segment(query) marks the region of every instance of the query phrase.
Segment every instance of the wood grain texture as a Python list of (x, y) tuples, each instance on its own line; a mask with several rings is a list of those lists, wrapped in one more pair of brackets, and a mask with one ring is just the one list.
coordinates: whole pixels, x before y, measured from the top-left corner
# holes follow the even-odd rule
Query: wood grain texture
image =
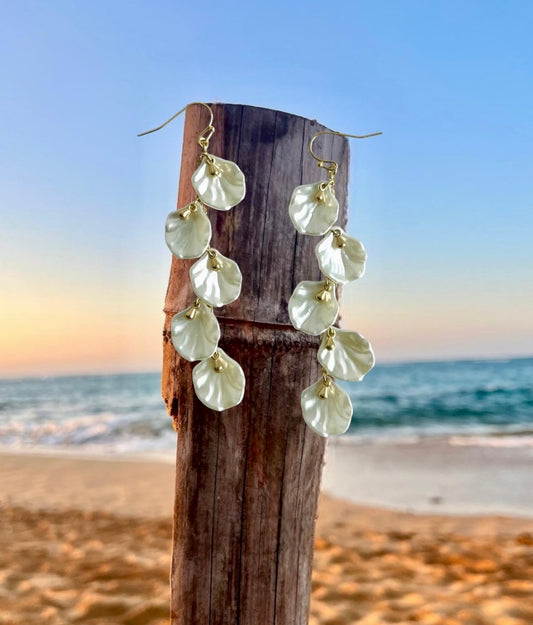
[[(211, 140), (209, 152), (237, 163), (246, 175), (247, 193), (243, 202), (229, 212), (209, 211), (214, 233), (211, 245), (239, 263), (243, 274), (243, 291), (238, 301), (216, 311), (222, 329), (221, 347), (242, 365), (248, 384), (242, 404), (219, 414), (203, 406), (194, 395), (191, 372), (194, 365), (178, 356), (170, 341), (171, 317), (194, 300), (187, 273), (192, 262), (173, 258), (165, 305), (163, 395), (178, 432), (172, 570), (172, 625), (305, 625), (308, 618), (315, 518), (325, 441), (307, 429), (301, 416), (300, 392), (320, 377), (316, 354), (319, 339), (293, 330), (288, 317), (287, 302), (296, 284), (302, 279), (321, 279), (314, 251), (319, 238), (297, 235), (288, 215), (288, 202), (295, 186), (324, 179), (307, 149), (311, 136), (325, 128), (316, 122), (286, 113), (248, 106), (213, 104), (216, 131)], [(178, 203), (181, 208), (195, 197), (190, 180), (200, 152), (195, 139), (208, 122), (205, 108), (193, 105), (186, 114)], [(345, 226), (348, 159), (347, 140), (327, 135), (316, 141), (319, 153), (340, 163), (336, 191), (341, 207), (341, 225)]]

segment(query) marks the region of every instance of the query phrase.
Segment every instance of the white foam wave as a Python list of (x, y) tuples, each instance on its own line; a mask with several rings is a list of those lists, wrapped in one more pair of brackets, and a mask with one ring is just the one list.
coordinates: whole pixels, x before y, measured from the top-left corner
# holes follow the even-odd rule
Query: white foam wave
[(95, 415), (85, 415), (57, 421), (35, 421), (14, 420), (0, 425), (0, 445), (14, 449), (29, 447), (51, 447), (60, 446), (85, 447), (94, 446), (103, 448), (129, 451), (159, 449), (168, 447), (174, 437), (170, 420), (148, 420), (128, 415), (119, 415), (111, 413), (102, 413)]

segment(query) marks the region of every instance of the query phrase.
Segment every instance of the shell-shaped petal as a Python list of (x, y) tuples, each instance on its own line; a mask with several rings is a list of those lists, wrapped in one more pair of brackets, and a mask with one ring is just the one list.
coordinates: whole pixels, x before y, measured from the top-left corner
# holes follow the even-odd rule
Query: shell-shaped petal
[(171, 323), (171, 330), (172, 342), (177, 352), (184, 358), (190, 361), (201, 360), (210, 357), (216, 349), (220, 336), (220, 330), (218, 322), (211, 308), (203, 302), (197, 302), (187, 309), (173, 316)]
[(339, 209), (339, 205), (334, 193), (333, 188), (325, 183), (316, 183), (298, 186), (294, 189), (289, 206), (289, 215), (296, 229), (303, 234), (314, 235), (322, 235), (326, 233), (337, 220)]
[(329, 290), (325, 282), (307, 281), (302, 281), (296, 287), (288, 303), (289, 316), (294, 327), (308, 334), (319, 335), (335, 322), (338, 314), (339, 308), (334, 285), (330, 285)]
[(189, 272), (194, 292), (199, 298), (216, 307), (223, 306), (236, 300), (240, 294), (242, 282), (242, 274), (236, 262), (224, 256), (214, 249), (215, 256), (210, 255), (211, 250), (201, 256), (197, 262), (192, 265)]
[(333, 328), (323, 334), (318, 352), (318, 361), (329, 374), (339, 379), (359, 382), (374, 365), (375, 360), (373, 351), (368, 341), (357, 332)]
[(218, 354), (218, 359), (211, 357), (202, 361), (193, 368), (193, 382), (196, 394), (202, 403), (214, 410), (222, 411), (239, 404), (243, 398), (245, 386), (245, 378), (244, 373), (240, 365), (226, 354), (222, 349), (218, 348), (216, 354)]
[(355, 280), (361, 277), (364, 273), (367, 254), (361, 242), (354, 238), (347, 236), (340, 228), (336, 228), (327, 234), (317, 245), (315, 249), (316, 254), (321, 271), (327, 276), (339, 283), (344, 284)]
[(207, 158), (203, 158), (199, 166), (192, 175), (192, 184), (203, 203), (215, 209), (224, 211), (228, 210), (243, 200), (246, 191), (244, 174), (235, 163), (212, 155), (207, 155)]
[(203, 254), (209, 243), (211, 236), (211, 225), (209, 220), (203, 209), (197, 205), (191, 210), (192, 205), (190, 205), (180, 210), (171, 212), (167, 218), (165, 228), (165, 236), (166, 244), (174, 255), (181, 259), (186, 259), (197, 258)]
[(301, 404), (303, 417), (308, 426), (319, 435), (325, 437), (332, 435), (340, 435), (348, 429), (351, 421), (353, 410), (350, 398), (334, 381), (330, 380), (326, 397), (320, 396), (323, 389), (323, 382), (321, 380), (302, 391)]

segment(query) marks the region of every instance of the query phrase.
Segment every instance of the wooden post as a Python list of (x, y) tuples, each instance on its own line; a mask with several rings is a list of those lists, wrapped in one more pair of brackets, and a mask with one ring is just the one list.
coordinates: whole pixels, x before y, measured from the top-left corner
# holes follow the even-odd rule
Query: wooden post
[[(246, 176), (247, 193), (243, 202), (229, 212), (209, 211), (213, 227), (212, 246), (237, 262), (243, 273), (243, 291), (237, 302), (215, 311), (221, 324), (221, 347), (242, 365), (247, 381), (245, 397), (240, 406), (218, 413), (203, 406), (194, 395), (191, 374), (193, 365), (177, 355), (170, 340), (170, 318), (194, 301), (187, 272), (192, 262), (173, 258), (165, 307), (163, 395), (178, 432), (171, 588), (171, 621), (173, 625), (306, 625), (308, 618), (315, 520), (325, 441), (305, 427), (300, 408), (300, 392), (320, 377), (316, 356), (318, 339), (293, 330), (288, 317), (287, 302), (296, 284), (303, 279), (320, 280), (314, 248), (319, 238), (297, 234), (288, 215), (288, 203), (295, 186), (320, 180), (321, 174), (307, 148), (311, 135), (325, 128), (313, 120), (273, 110), (240, 105), (214, 104), (215, 130), (208, 151), (238, 164)], [(208, 124), (204, 107), (192, 106), (186, 113), (178, 202), (180, 208), (195, 198), (190, 180), (199, 156), (196, 136)], [(327, 135), (317, 140), (317, 152), (340, 163), (335, 190), (341, 206), (341, 225), (345, 226), (348, 158), (347, 140)]]

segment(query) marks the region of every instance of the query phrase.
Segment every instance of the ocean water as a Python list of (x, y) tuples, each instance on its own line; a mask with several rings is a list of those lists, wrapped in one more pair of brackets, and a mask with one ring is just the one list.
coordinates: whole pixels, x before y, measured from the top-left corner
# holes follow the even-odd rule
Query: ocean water
[[(533, 358), (505, 360), (416, 363), (376, 366), (361, 383), (342, 383), (353, 399), (354, 415), (349, 432), (344, 438), (347, 442), (378, 443), (392, 438), (399, 441), (431, 436), (447, 437), (452, 444), (470, 444), (508, 446), (533, 446)], [(160, 375), (155, 373), (138, 374), (11, 379), (0, 380), (0, 446), (15, 449), (52, 449), (60, 447), (86, 451), (125, 452), (171, 450), (175, 443), (175, 435), (160, 396)]]

